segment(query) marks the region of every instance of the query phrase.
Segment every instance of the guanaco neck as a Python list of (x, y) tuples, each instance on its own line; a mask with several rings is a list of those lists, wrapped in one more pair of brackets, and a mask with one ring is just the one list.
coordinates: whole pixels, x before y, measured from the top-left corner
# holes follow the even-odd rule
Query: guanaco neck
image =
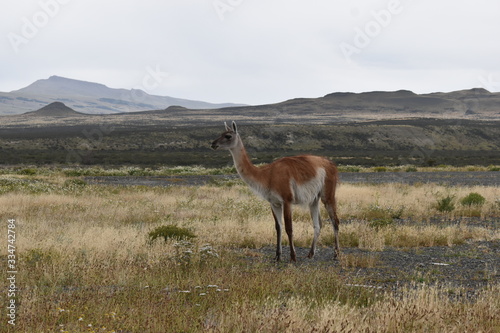
[(253, 182), (258, 178), (259, 170), (251, 161), (241, 140), (239, 137), (238, 143), (235, 148), (230, 149), (233, 159), (236, 168), (238, 173), (243, 180), (248, 183)]

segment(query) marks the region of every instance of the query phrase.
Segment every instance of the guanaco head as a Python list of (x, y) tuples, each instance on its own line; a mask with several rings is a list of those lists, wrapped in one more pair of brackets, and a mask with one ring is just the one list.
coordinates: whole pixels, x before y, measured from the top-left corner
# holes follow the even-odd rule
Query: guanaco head
[(226, 131), (221, 134), (219, 138), (213, 141), (211, 147), (215, 150), (219, 148), (224, 149), (230, 149), (235, 148), (239, 139), (239, 135), (238, 135), (236, 123), (233, 120), (232, 124), (232, 128), (227, 125), (227, 123), (224, 123), (226, 130)]

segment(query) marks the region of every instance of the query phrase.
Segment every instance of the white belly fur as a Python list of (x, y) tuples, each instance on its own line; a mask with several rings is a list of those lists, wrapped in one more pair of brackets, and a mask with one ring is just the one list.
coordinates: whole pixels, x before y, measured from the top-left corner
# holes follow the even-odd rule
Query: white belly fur
[(315, 177), (309, 181), (302, 184), (297, 184), (292, 178), (290, 181), (290, 185), (293, 196), (293, 204), (307, 205), (311, 203), (320, 196), (321, 191), (322, 191), (326, 173), (323, 168), (319, 168)]
[(275, 204), (280, 203), (283, 201), (280, 195), (274, 191), (266, 187), (261, 185), (262, 184), (258, 182), (251, 179), (244, 179), (245, 181), (249, 186), (255, 194), (271, 203)]

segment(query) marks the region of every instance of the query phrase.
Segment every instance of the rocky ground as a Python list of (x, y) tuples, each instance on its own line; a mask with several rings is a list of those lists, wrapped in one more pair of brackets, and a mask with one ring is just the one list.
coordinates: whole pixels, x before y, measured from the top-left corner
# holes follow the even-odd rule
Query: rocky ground
[[(341, 274), (345, 276), (346, 284), (356, 287), (369, 288), (386, 291), (394, 291), (403, 286), (410, 286), (427, 284), (448, 287), (455, 292), (460, 292), (462, 296), (471, 297), (482, 287), (500, 282), (500, 240), (467, 243), (450, 247), (446, 246), (411, 248), (386, 248), (382, 251), (370, 251), (357, 248), (342, 248), (342, 254), (357, 257), (372, 258), (374, 264), (369, 267), (347, 267), (341, 269)], [(321, 248), (312, 260), (307, 258), (309, 248), (296, 248), (298, 257), (297, 266), (321, 265), (326, 266), (342, 266), (341, 261), (334, 259), (332, 248)], [(260, 249), (254, 250), (264, 255), (265, 260), (273, 261), (275, 248), (270, 246)], [(287, 263), (289, 253), (288, 247), (284, 247), (283, 257)], [(498, 218), (496, 225), (500, 222)]]
[[(407, 184), (426, 183), (434, 183), (452, 185), (471, 185), (500, 186), (500, 172), (480, 171), (476, 172), (344, 172), (340, 173), (340, 181), (347, 183), (366, 183), (370, 184), (389, 183), (403, 183)], [(167, 177), (157, 176), (146, 176), (142, 177), (132, 176), (106, 176), (86, 177), (85, 181), (92, 184), (131, 185), (154, 186), (162, 186), (183, 185), (192, 186), (203, 185), (209, 183), (216, 184), (239, 179), (238, 175), (200, 175), (198, 176), (171, 176)]]

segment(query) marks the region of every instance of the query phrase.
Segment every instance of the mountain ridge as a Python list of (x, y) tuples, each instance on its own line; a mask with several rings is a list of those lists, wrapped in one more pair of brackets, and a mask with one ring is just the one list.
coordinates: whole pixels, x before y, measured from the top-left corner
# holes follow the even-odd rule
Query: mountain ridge
[[(33, 93), (45, 95), (50, 95), (58, 92), (56, 90), (64, 90), (86, 96), (91, 96), (100, 94), (100, 91), (107, 89), (112, 89), (103, 84), (80, 80), (71, 79), (54, 75), (46, 79), (41, 79), (34, 82), (27, 86), (17, 90), (11, 91), (17, 93)], [(74, 89), (78, 87), (78, 90)]]
[(106, 114), (139, 111), (154, 109), (163, 109), (175, 104), (194, 109), (208, 109), (242, 105), (233, 103), (210, 103), (202, 101), (185, 99), (167, 96), (151, 95), (140, 89), (132, 89), (110, 88), (103, 84), (67, 78), (54, 75), (46, 79), (40, 79), (23, 88), (9, 92), (0, 92), (0, 115), (14, 115), (36, 110), (55, 101), (61, 101), (73, 109), (83, 113), (94, 114)]
[[(0, 116), (3, 108), (13, 99), (29, 108), (20, 113), (37, 110), (55, 101), (61, 102), (70, 108), (82, 114), (96, 114), (139, 115), (166, 118), (175, 123), (200, 122), (212, 122), (222, 120), (235, 120), (265, 123), (305, 123), (322, 124), (335, 122), (372, 121), (390, 119), (429, 118), (487, 120), (500, 120), (500, 93), (494, 93), (482, 88), (476, 88), (447, 92), (438, 92), (423, 94), (417, 94), (408, 90), (386, 91), (374, 91), (358, 93), (350, 92), (335, 92), (316, 98), (295, 98), (272, 104), (257, 105), (219, 104), (199, 104), (195, 101), (188, 101), (196, 104), (198, 108), (181, 99), (150, 95), (140, 90), (130, 90), (109, 88), (102, 84), (52, 76), (48, 79), (39, 80), (24, 88), (11, 92), (10, 97), (0, 92)], [(77, 102), (71, 99), (71, 94), (76, 94), (82, 98)], [(86, 112), (89, 108), (93, 112)]]

